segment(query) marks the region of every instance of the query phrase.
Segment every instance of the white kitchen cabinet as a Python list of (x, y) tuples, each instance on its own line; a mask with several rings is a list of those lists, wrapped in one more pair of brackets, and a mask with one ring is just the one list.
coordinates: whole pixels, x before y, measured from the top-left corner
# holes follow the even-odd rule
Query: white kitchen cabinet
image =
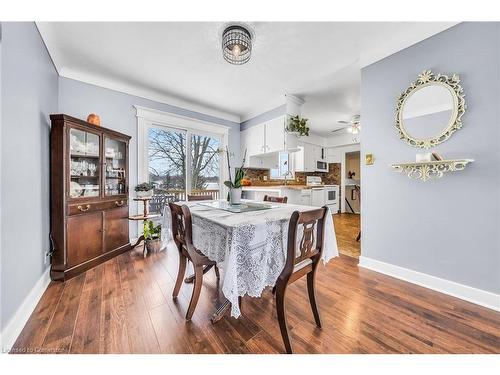
[(278, 117), (278, 118), (271, 120), (265, 124), (265, 153), (276, 152), (284, 150), (285, 144), (285, 131), (284, 120), (282, 116)]
[(293, 154), (295, 159), (294, 160), (294, 170), (298, 172), (312, 172), (316, 170), (315, 147), (319, 147), (305, 142), (300, 142), (298, 146), (299, 146), (299, 150)]
[(323, 152), (324, 148), (322, 146), (316, 145), (312, 145), (312, 151), (314, 156), (314, 160), (323, 160), (325, 159), (324, 150)]
[(245, 163), (245, 167), (261, 167), (258, 165), (252, 165), (250, 160), (256, 160), (249, 157), (252, 156), (259, 155), (264, 153), (265, 138), (265, 124), (258, 124), (240, 132), (240, 142), (241, 152), (244, 153), (245, 148), (247, 151), (247, 157)]
[(334, 148), (336, 147), (332, 148), (328, 148), (326, 154), (327, 162), (330, 163), (341, 163), (341, 152), (339, 148)]
[(312, 188), (311, 191), (311, 205), (314, 206), (321, 207), (325, 205), (325, 192), (324, 188)]
[(311, 206), (311, 194), (312, 190), (310, 189), (303, 189), (302, 191), (301, 189), (300, 199), (301, 203), (299, 204), (306, 206)]
[(240, 132), (240, 146), (243, 153), (246, 148), (247, 150), (247, 159), (245, 165), (248, 167), (253, 166), (257, 167), (259, 165), (252, 165), (250, 160), (258, 160), (255, 158), (250, 159), (250, 156), (262, 155), (279, 152), (285, 149), (285, 131), (284, 116), (279, 117), (253, 126)]

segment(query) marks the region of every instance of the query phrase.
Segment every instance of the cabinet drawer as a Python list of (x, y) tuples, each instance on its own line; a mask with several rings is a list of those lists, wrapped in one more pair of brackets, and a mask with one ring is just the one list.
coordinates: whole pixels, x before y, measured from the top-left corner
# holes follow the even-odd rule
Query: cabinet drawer
[(111, 200), (103, 202), (99, 201), (95, 202), (91, 202), (74, 204), (70, 204), (68, 208), (68, 215), (83, 214), (81, 213), (99, 211), (111, 209), (119, 207), (124, 207), (128, 205), (127, 199), (114, 199), (116, 200)]

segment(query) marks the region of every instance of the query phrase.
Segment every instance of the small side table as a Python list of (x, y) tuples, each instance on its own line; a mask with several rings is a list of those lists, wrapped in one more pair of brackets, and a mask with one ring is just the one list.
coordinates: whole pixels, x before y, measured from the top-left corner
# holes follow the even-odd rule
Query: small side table
[[(135, 198), (134, 201), (142, 201), (144, 206), (143, 209), (143, 213), (141, 214), (129, 216), (128, 220), (135, 221), (143, 221), (152, 219), (157, 218), (161, 216), (160, 214), (150, 214), (149, 211), (149, 201), (152, 199), (149, 197), (147, 198)], [(142, 234), (138, 239), (136, 243), (131, 246), (134, 248), (139, 245), (141, 241), (144, 241), (143, 250), (143, 256), (145, 257), (147, 254), (147, 248), (146, 248), (144, 235)]]

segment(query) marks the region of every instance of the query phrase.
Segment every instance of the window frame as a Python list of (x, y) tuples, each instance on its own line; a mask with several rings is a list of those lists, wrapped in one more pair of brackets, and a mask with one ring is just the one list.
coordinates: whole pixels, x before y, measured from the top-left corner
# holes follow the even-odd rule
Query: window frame
[[(191, 167), (191, 136), (196, 135), (207, 136), (219, 139), (221, 148), (225, 149), (228, 144), (229, 127), (222, 125), (215, 124), (192, 118), (134, 105), (137, 111), (138, 140), (137, 144), (138, 150), (138, 163), (137, 178), (139, 182), (149, 181), (149, 157), (148, 153), (149, 147), (149, 140), (148, 135), (149, 129), (154, 128), (169, 130), (176, 132), (185, 132), (186, 136), (186, 165)], [(224, 157), (219, 157), (219, 163), (220, 173), (219, 196), (223, 196), (227, 193), (227, 189), (222, 182), (227, 180), (228, 171), (224, 167)], [(191, 193), (191, 174), (187, 167), (185, 173), (186, 183), (186, 194)]]
[[(274, 180), (285, 180), (285, 176), (281, 174), (280, 162), (280, 158), (281, 154), (285, 153), (288, 154), (288, 171), (291, 173), (286, 177), (287, 181), (288, 179), (293, 180), (295, 179), (295, 174), (293, 166), (294, 160), (294, 158), (291, 152), (285, 151), (281, 151), (277, 153), (278, 161), (278, 168), (270, 168), (270, 178)], [(278, 171), (279, 175), (277, 177), (273, 177), (271, 174), (271, 169), (278, 169)]]

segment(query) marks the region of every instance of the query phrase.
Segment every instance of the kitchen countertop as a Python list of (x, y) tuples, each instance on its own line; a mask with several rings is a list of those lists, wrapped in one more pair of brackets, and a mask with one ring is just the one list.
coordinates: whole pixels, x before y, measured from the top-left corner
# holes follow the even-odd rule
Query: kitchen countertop
[(242, 186), (243, 190), (252, 190), (269, 191), (285, 189), (289, 189), (300, 190), (308, 188), (311, 188), (305, 185), (273, 185), (257, 186), (253, 185), (251, 186)]
[(252, 191), (250, 190), (261, 191), (272, 191), (284, 189), (300, 190), (305, 189), (310, 189), (314, 187), (329, 186), (333, 186), (331, 185), (310, 186), (304, 185), (292, 184), (290, 185), (268, 185), (264, 186), (260, 185), (254, 186), (255, 185), (249, 186), (242, 186), (243, 190)]

